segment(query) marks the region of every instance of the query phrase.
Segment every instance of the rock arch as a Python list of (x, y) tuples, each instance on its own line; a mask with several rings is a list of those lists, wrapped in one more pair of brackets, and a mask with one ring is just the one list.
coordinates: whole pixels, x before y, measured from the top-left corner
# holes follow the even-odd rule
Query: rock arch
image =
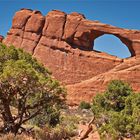
[[(39, 60), (47, 67), (52, 71), (53, 76), (67, 86), (68, 89), (69, 101), (78, 103), (80, 101), (84, 99), (89, 101), (96, 93), (104, 90), (106, 85), (109, 80), (119, 78), (133, 83), (133, 88), (140, 91), (140, 53), (140, 30), (131, 30), (120, 28), (106, 24), (96, 21), (91, 21), (86, 19), (84, 15), (75, 12), (70, 14), (67, 14), (63, 12), (56, 10), (51, 11), (45, 16), (42, 15), (41, 12), (28, 9), (23, 9), (15, 13), (12, 24), (11, 28), (3, 42), (8, 45), (14, 45), (25, 50), (30, 53)], [(96, 38), (101, 36), (105, 34), (111, 34), (119, 38), (128, 48), (130, 52), (132, 57), (128, 59), (120, 59), (114, 56), (109, 55), (104, 53), (98, 53), (91, 51), (93, 48), (93, 44)]]
[[(110, 25), (102, 24), (97, 22), (96, 24), (91, 22), (90, 21), (88, 25), (83, 25), (79, 26), (75, 35), (75, 40), (79, 40), (76, 43), (90, 50), (91, 50), (93, 45), (94, 45), (94, 40), (99, 37), (105, 34), (110, 34), (115, 36), (121, 40), (121, 42), (125, 44), (128, 48), (131, 54), (131, 56), (139, 56), (140, 54), (140, 36), (140, 32), (138, 31), (133, 31), (125, 29), (118, 28)], [(84, 32), (82, 28), (85, 26), (87, 26), (87, 30), (85, 31)], [(91, 27), (90, 25), (91, 23)], [(90, 39), (87, 39), (88, 38)]]
[[(128, 48), (132, 56), (140, 56), (140, 31), (138, 30), (131, 30), (120, 28), (111, 25), (100, 23), (102, 22), (97, 21), (93, 21), (87, 20), (83, 14), (76, 13), (76, 12), (69, 14), (56, 10), (53, 10), (48, 13), (45, 17), (39, 11), (35, 11), (28, 9), (21, 9), (20, 11), (16, 12), (16, 13), (13, 19), (12, 27), (8, 33), (7, 38), (3, 41), (7, 44), (12, 44), (18, 47), (24, 48), (33, 53), (35, 49), (45, 36), (48, 40), (53, 40), (62, 41), (68, 43), (71, 47), (76, 46), (81, 49), (84, 50), (92, 50), (92, 47), (95, 39), (100, 36), (104, 34), (111, 34), (119, 38)], [(59, 43), (57, 43), (53, 46), (57, 47)]]
[(104, 34), (98, 37), (94, 40), (93, 51), (105, 52), (106, 53), (111, 55), (116, 56), (119, 58), (129, 58), (133, 55), (130, 52), (130, 51), (126, 45), (126, 44), (121, 41), (118, 37), (111, 34)]

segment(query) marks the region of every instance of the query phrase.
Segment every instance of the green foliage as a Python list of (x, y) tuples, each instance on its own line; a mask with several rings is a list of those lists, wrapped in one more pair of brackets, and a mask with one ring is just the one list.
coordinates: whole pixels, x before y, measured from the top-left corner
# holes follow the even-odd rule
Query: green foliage
[(90, 103), (83, 101), (82, 101), (79, 106), (80, 109), (90, 109), (91, 108)]
[[(26, 53), (22, 50), (18, 49), (15, 49), (12, 45), (11, 47), (7, 47), (1, 43), (0, 48), (0, 108), (2, 116), (2, 119), (4, 123), (3, 130), (5, 132), (12, 132), (17, 133), (19, 129), (20, 129), (22, 124), (32, 119), (36, 119), (45, 116), (45, 118), (48, 118), (45, 122), (44, 118), (44, 123), (47, 122), (51, 125), (56, 125), (59, 121), (59, 109), (64, 105), (65, 99), (65, 92), (64, 88), (59, 85), (59, 82), (51, 78), (50, 73), (43, 65), (37, 62), (37, 60), (32, 58), (30, 54)], [(14, 114), (12, 113), (11, 108), (14, 108), (16, 113)], [(41, 123), (41, 118), (40, 121)]]
[(36, 129), (35, 132), (35, 138), (41, 140), (55, 140), (70, 139), (75, 136), (78, 135), (77, 129), (77, 125), (79, 122), (80, 118), (78, 116), (74, 115), (72, 116), (68, 115), (64, 114), (66, 115), (63, 114), (61, 117), (59, 124), (56, 125), (56, 127), (51, 127), (46, 125), (43, 129)]
[(59, 119), (59, 124), (58, 124), (54, 127), (49, 126), (51, 125), (46, 125), (41, 129), (35, 129), (35, 135), (34, 137), (38, 140), (38, 139), (41, 140), (60, 140), (65, 139), (65, 140), (69, 139), (68, 140), (73, 138), (74, 136), (78, 135), (77, 126), (78, 125), (81, 118), (75, 114), (71, 115), (66, 113), (62, 111), (61, 114), (60, 121)]
[(47, 114), (46, 115), (42, 114), (37, 116), (31, 120), (30, 119), (30, 124), (35, 125), (41, 127), (46, 126), (44, 125), (48, 124), (53, 127), (57, 125), (60, 121), (60, 113), (59, 109), (55, 109), (51, 107), (48, 107)]
[(28, 53), (25, 52), (21, 49), (16, 49), (14, 46), (6, 47), (6, 45), (0, 43), (0, 60), (1, 66), (6, 62), (10, 60), (16, 61), (19, 60), (25, 60), (29, 65), (30, 63), (32, 67), (38, 72), (40, 72), (47, 76), (48, 75), (51, 73), (40, 63)]
[(107, 139), (108, 137), (112, 139), (113, 140), (115, 140), (126, 137), (127, 138), (139, 139), (140, 137), (140, 93), (134, 94), (130, 86), (126, 83), (122, 81), (116, 80), (112, 80), (109, 85), (107, 89), (104, 94), (98, 94), (93, 100), (92, 109), (95, 116), (95, 123), (97, 126), (102, 139)]
[(117, 111), (122, 111), (120, 110), (124, 109), (125, 105), (125, 100), (127, 97), (128, 96), (131, 94), (132, 90), (130, 86), (126, 83), (118, 80), (114, 80), (110, 82), (108, 86), (108, 88), (105, 94), (106, 104), (105, 102), (106, 109), (110, 109), (109, 110), (111, 109)]
[(60, 126), (64, 127), (67, 131), (68, 134), (71, 135), (73, 134), (77, 127), (78, 122), (79, 124), (80, 118), (80, 117), (76, 115), (72, 115), (72, 116), (68, 114), (69, 115), (66, 114), (64, 115), (62, 115), (61, 118), (60, 122)]

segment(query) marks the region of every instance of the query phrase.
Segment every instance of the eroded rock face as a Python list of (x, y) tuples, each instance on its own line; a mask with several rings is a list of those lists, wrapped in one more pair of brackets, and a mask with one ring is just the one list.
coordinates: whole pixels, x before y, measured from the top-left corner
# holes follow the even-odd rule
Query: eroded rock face
[[(82, 100), (90, 101), (92, 96), (93, 96), (98, 92), (103, 91), (108, 82), (113, 79), (122, 79), (128, 81), (133, 86), (134, 90), (140, 91), (140, 71), (139, 73), (140, 65), (140, 31), (136, 30), (132, 30), (124, 29), (101, 23), (97, 21), (91, 21), (86, 19), (84, 15), (75, 12), (70, 14), (65, 13), (57, 10), (50, 11), (45, 17), (38, 11), (33, 11), (29, 9), (23, 9), (15, 13), (13, 20), (12, 26), (6, 37), (3, 42), (8, 45), (14, 45), (17, 47), (22, 48), (33, 55), (35, 57), (51, 70), (54, 77), (62, 82), (68, 89), (68, 95), (69, 103), (77, 103)], [(97, 52), (93, 51), (94, 40), (98, 37), (105, 34), (111, 34), (119, 38), (128, 48), (132, 56), (131, 58), (123, 59), (118, 58), (107, 54), (102, 52)]]

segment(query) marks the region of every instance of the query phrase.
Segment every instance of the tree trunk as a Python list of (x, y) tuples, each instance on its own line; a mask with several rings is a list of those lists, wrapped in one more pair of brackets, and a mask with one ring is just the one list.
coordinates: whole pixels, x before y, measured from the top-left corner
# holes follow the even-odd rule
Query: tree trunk
[(4, 126), (3, 130), (5, 133), (9, 132), (13, 132), (15, 129), (15, 125), (14, 120), (12, 116), (11, 110), (10, 109), (10, 105), (8, 101), (9, 100), (3, 100), (3, 104), (4, 110), (2, 113), (3, 120), (4, 122)]

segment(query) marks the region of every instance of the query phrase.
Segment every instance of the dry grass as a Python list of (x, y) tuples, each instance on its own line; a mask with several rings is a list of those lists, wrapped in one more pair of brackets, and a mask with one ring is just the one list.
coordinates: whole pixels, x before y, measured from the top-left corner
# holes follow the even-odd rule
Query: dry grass
[(24, 134), (19, 135), (15, 136), (14, 134), (10, 133), (9, 134), (1, 136), (0, 139), (1, 140), (36, 140), (31, 137)]
[[(27, 129), (30, 128), (34, 127), (33, 131), (30, 134), (30, 136), (24, 133), (20, 135), (14, 136), (14, 135), (10, 133), (6, 135), (2, 135), (0, 136), (0, 140), (60, 140), (68, 138), (66, 139), (76, 140), (78, 136), (78, 129), (79, 123), (85, 122), (86, 124), (89, 121), (92, 115), (90, 112), (92, 111), (84, 110), (75, 109), (69, 110), (70, 109), (62, 111), (62, 112), (60, 120), (60, 124), (59, 124), (55, 127), (54, 128), (50, 127), (46, 124), (47, 125), (42, 128), (40, 128), (36, 126), (28, 124), (28, 123), (23, 125), (23, 127)], [(13, 109), (15, 112), (16, 114), (16, 111), (17, 110)], [(32, 138), (31, 136), (32, 134)]]

